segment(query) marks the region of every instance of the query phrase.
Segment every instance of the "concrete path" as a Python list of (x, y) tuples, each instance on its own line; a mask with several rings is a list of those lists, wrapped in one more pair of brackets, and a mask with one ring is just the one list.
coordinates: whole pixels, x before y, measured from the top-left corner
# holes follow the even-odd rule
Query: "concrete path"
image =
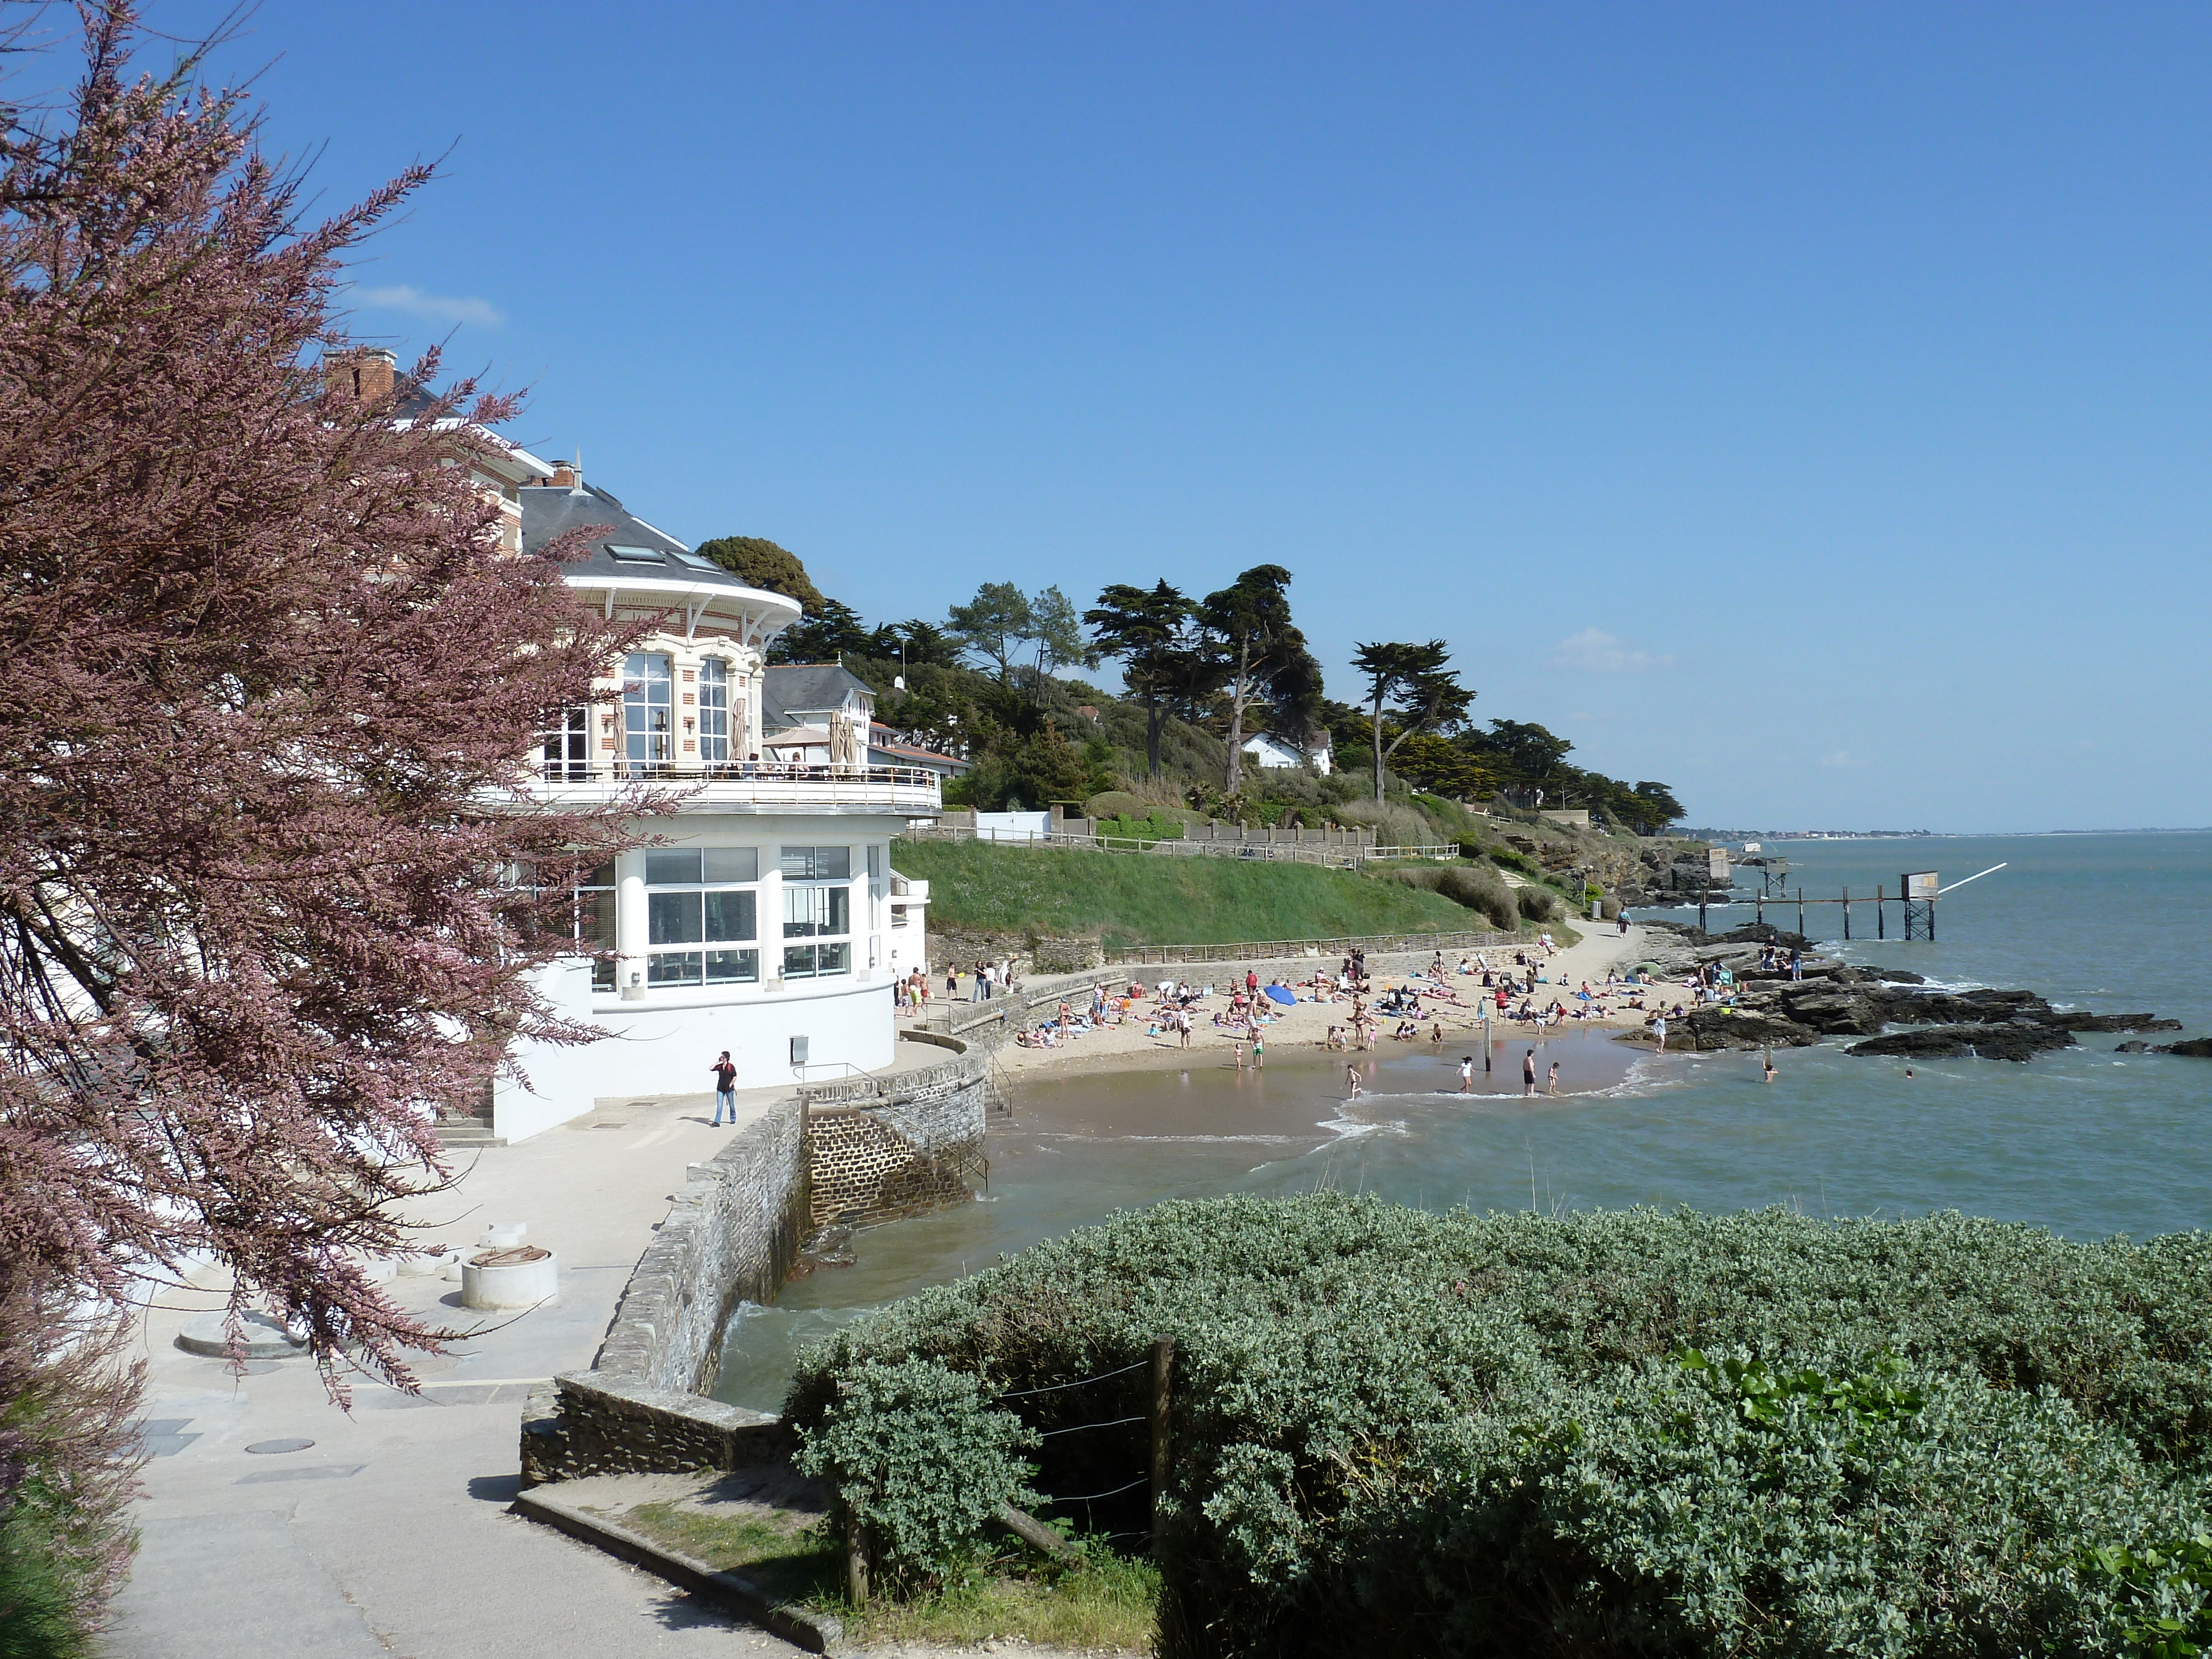
[[(584, 1545), (505, 1512), (516, 1490), (520, 1410), (529, 1382), (591, 1363), (631, 1268), (691, 1164), (713, 1157), (732, 1132), (710, 1127), (712, 1096), (603, 1102), (592, 1115), (513, 1146), (469, 1151), (459, 1189), (423, 1203), (424, 1237), (467, 1245), (489, 1220), (527, 1222), (530, 1241), (557, 1250), (562, 1270), (559, 1303), (514, 1318), (460, 1309), (458, 1285), (431, 1277), (400, 1277), (392, 1287), (400, 1303), (470, 1334), (447, 1356), (423, 1361), (419, 1398), (359, 1379), (350, 1416), (332, 1406), (305, 1361), (259, 1362), (235, 1377), (223, 1361), (195, 1358), (173, 1346), (178, 1328), (221, 1298), (185, 1286), (164, 1293), (144, 1322), (143, 1352), (149, 1364), (148, 1494), (135, 1514), (143, 1541), (105, 1651), (113, 1659), (198, 1659), (235, 1651), (314, 1659), (397, 1655), (422, 1659), (796, 1652), (793, 1649)], [(741, 1095), (741, 1116), (750, 1122), (787, 1090)], [(247, 1447), (287, 1437), (313, 1441), (305, 1450), (255, 1454)], [(902, 1043), (902, 1060), (927, 1064), (942, 1054)]]

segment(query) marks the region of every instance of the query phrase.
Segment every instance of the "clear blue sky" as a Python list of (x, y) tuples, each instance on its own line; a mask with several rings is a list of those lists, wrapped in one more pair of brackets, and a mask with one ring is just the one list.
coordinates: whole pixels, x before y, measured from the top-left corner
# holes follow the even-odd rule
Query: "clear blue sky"
[[(1447, 636), (1487, 716), (1544, 721), (1601, 770), (1673, 783), (1698, 823), (1995, 829), (2212, 823), (2206, 660), (2212, 9), (2172, 5), (1315, 6), (319, 4), (266, 0), (223, 64), (259, 69), (275, 144), (303, 155), (330, 204), (450, 146), (447, 173), (359, 267), (358, 328), (407, 352), (455, 327), (452, 356), (534, 397), (517, 430), (678, 536), (768, 535), (871, 621), (933, 616), (989, 578), (1090, 598), (1104, 581), (1169, 579), (1200, 592), (1261, 560), (1294, 570), (1297, 611), (1344, 698), (1357, 641)], [(188, 33), (215, 8), (174, 0), (151, 21)]]

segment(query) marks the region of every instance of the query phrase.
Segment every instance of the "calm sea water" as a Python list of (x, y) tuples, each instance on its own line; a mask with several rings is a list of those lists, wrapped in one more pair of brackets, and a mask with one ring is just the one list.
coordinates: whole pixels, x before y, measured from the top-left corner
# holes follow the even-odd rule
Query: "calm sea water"
[[(2021, 1064), (1972, 1060), (1915, 1062), (1850, 1058), (1838, 1042), (1778, 1054), (1778, 1079), (1762, 1085), (1757, 1054), (1651, 1057), (1603, 1037), (1580, 1034), (1539, 1046), (1540, 1069), (1558, 1060), (1566, 1095), (1528, 1102), (1517, 1095), (1522, 1042), (1498, 1042), (1487, 1093), (1457, 1095), (1458, 1042), (1441, 1054), (1389, 1046), (1369, 1062), (1364, 1097), (1348, 1103), (1341, 1061), (1277, 1060), (1256, 1079), (1209, 1054), (1190, 1067), (1024, 1084), (1012, 1122), (994, 1125), (988, 1201), (860, 1234), (856, 1265), (795, 1280), (771, 1309), (745, 1308), (731, 1326), (718, 1397), (769, 1409), (779, 1404), (794, 1349), (869, 1308), (1122, 1208), (1172, 1196), (1340, 1188), (1434, 1207), (1579, 1209), (1644, 1204), (1723, 1210), (1782, 1203), (1821, 1215), (1899, 1215), (1947, 1207), (2047, 1226), (2071, 1237), (2142, 1237), (2212, 1224), (2212, 1060), (2112, 1053), (2121, 1036), (2084, 1035), (2081, 1047)], [(1942, 900), (1936, 943), (1853, 940), (1849, 958), (1910, 968), (1944, 984), (2033, 988), (2058, 1004), (2107, 1012), (2149, 1010), (2185, 1022), (2185, 1036), (2212, 1034), (2212, 984), (2203, 963), (2212, 927), (2212, 833), (1769, 843), (1809, 897), (1895, 888), (1901, 872), (1934, 867), (1948, 883), (2002, 861), (2008, 866)], [(1836, 906), (1807, 908), (1808, 933), (1840, 941)], [(1716, 930), (1751, 916), (1747, 906), (1713, 914)], [(1768, 908), (1768, 920), (1794, 927), (1796, 910)], [(1854, 933), (1875, 930), (1871, 905), (1854, 922)]]

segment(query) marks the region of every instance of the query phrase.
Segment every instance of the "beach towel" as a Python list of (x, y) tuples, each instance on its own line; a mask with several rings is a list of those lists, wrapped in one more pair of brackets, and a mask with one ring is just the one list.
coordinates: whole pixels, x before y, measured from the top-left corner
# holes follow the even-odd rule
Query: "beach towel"
[(1293, 1004), (1296, 1000), (1295, 991), (1282, 986), (1268, 986), (1264, 988), (1267, 997), (1277, 1003), (1286, 1005)]

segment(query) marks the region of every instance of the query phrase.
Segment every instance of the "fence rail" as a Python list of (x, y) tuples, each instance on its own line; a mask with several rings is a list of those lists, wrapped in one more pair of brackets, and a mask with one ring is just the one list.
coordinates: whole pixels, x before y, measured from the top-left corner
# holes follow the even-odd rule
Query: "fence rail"
[(1212, 856), (1356, 869), (1370, 861), (1407, 859), (1448, 860), (1458, 857), (1457, 844), (1380, 847), (1355, 842), (1317, 843), (1182, 839), (1153, 840), (1054, 832), (1022, 835), (966, 826), (942, 825), (908, 829), (906, 838), (990, 842), (1006, 845), (1068, 848), (1169, 856)]
[(1366, 953), (1432, 950), (1437, 951), (1495, 948), (1519, 943), (1518, 934), (1486, 931), (1306, 939), (1237, 942), (1230, 944), (1140, 946), (1105, 951), (1108, 965), (1157, 964), (1281, 960), (1306, 957), (1346, 956), (1356, 950)]

